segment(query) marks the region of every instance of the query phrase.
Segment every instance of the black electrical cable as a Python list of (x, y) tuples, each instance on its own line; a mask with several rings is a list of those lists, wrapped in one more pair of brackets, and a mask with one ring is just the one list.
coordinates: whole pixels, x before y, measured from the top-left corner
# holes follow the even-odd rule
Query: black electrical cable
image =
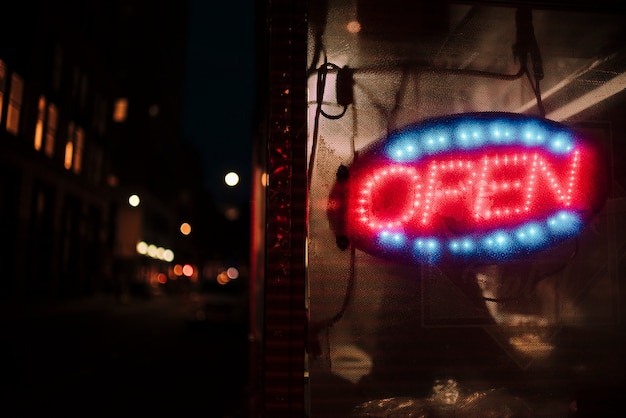
[[(532, 19), (532, 11), (528, 8), (520, 8), (516, 10), (515, 20), (516, 22), (516, 41), (513, 47), (513, 51), (515, 58), (519, 60), (522, 68), (524, 68), (537, 101), (538, 110), (542, 118), (545, 117), (545, 110), (541, 99), (540, 82), (544, 76), (543, 65), (541, 55), (535, 34)], [(529, 57), (532, 67), (532, 78), (528, 67), (528, 61)]]
[(526, 73), (537, 102), (537, 106), (539, 114), (540, 114), (541, 118), (545, 118), (545, 109), (542, 102), (540, 87), (540, 80), (534, 77), (534, 82), (528, 70)]
[(340, 67), (332, 63), (325, 62), (317, 69), (316, 98), (316, 108), (313, 133), (312, 138), (312, 148), (308, 166), (307, 185), (307, 189), (310, 190), (313, 169), (317, 148), (317, 141), (319, 129), (319, 122), (320, 116), (335, 120), (343, 117), (347, 110), (348, 105), (343, 105), (343, 109), (341, 113), (336, 115), (330, 115), (323, 111), (322, 107), (327, 75), (329, 71), (339, 71)]
[(326, 63), (325, 65), (321, 67), (318, 71), (319, 76), (318, 79), (317, 93), (318, 93), (317, 103), (319, 104), (319, 110), (321, 115), (329, 119), (337, 120), (343, 117), (347, 110), (348, 105), (342, 105), (343, 109), (339, 114), (333, 115), (326, 113), (321, 106), (325, 87), (327, 73), (331, 70), (336, 70), (340, 72), (341, 68), (334, 64), (330, 63)]
[[(307, 179), (307, 190), (310, 190), (311, 186), (313, 168), (315, 160), (317, 146), (317, 142), (319, 127), (319, 120), (321, 113), (321, 109), (323, 97), (323, 92), (324, 88), (322, 82), (325, 81), (325, 72), (323, 76), (320, 71), (318, 72), (317, 93), (316, 102), (317, 102), (315, 114), (313, 130), (312, 137), (312, 143), (311, 154), (309, 159)], [(321, 97), (320, 94), (320, 89), (321, 91)]]

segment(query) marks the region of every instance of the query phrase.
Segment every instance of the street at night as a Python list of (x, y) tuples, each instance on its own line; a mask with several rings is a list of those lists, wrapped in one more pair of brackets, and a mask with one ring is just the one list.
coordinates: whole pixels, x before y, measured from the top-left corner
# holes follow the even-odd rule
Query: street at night
[(112, 296), (106, 295), (56, 305), (24, 304), (3, 309), (4, 338), (9, 347), (5, 363), (10, 370), (3, 372), (4, 393), (10, 395), (12, 416), (33, 416), (39, 413), (52, 413), (67, 416), (93, 416), (101, 414), (123, 416), (139, 414), (143, 416), (157, 415), (229, 417), (245, 416), (247, 398), (246, 385), (248, 364), (247, 349), (247, 331), (244, 322), (212, 323), (189, 325), (189, 295), (176, 295), (161, 294), (144, 299), (137, 298), (117, 302)]

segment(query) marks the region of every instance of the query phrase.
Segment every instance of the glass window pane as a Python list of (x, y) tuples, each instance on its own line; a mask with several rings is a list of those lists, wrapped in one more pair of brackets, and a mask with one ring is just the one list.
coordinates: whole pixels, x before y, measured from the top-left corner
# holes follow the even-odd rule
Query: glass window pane
[[(307, 354), (308, 392), (311, 416), (438, 416), (444, 414), (495, 416), (507, 410), (526, 416), (567, 416), (580, 406), (600, 410), (616, 404), (623, 382), (616, 370), (625, 366), (620, 350), (625, 341), (619, 313), (625, 297), (618, 289), (625, 240), (613, 231), (622, 226), (626, 205), (624, 175), (623, 111), (626, 100), (626, 52), (621, 41), (626, 31), (626, 17), (607, 8), (522, 8), (458, 2), (352, 1), (309, 2), (308, 152), (309, 170), (308, 302), (310, 350)], [(606, 390), (600, 395), (592, 389), (600, 382)]]

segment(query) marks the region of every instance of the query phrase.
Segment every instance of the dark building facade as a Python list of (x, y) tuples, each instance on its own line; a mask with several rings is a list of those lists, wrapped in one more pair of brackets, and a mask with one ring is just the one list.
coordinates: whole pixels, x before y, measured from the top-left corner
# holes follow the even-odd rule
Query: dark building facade
[[(185, 205), (190, 205), (198, 184), (180, 187), (183, 179), (194, 180), (197, 162), (186, 157), (191, 152), (181, 145), (181, 121), (187, 9), (185, 2), (173, 2), (167, 7), (155, 7), (147, 1), (24, 1), (2, 6), (0, 30), (0, 228), (7, 249), (2, 298), (79, 296), (116, 289), (115, 259), (125, 258), (119, 226), (128, 204), (128, 193), (142, 193), (137, 239), (155, 239), (163, 249), (181, 245), (177, 223)], [(189, 247), (181, 253), (193, 254)], [(153, 259), (161, 266), (164, 260)]]

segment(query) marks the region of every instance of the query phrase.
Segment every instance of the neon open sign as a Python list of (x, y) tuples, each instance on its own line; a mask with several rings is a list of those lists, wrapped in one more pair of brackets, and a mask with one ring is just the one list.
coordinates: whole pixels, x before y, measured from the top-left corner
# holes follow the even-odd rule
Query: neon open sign
[(477, 260), (496, 261), (527, 255), (554, 245), (579, 233), (586, 222), (604, 203), (604, 187), (601, 166), (594, 150), (565, 126), (548, 120), (517, 114), (494, 112), (484, 112), (431, 119), (395, 132), (375, 143), (361, 154), (338, 180), (329, 200), (329, 219), (337, 235), (349, 239), (355, 246), (371, 254), (408, 259), (413, 262), (428, 263)]

